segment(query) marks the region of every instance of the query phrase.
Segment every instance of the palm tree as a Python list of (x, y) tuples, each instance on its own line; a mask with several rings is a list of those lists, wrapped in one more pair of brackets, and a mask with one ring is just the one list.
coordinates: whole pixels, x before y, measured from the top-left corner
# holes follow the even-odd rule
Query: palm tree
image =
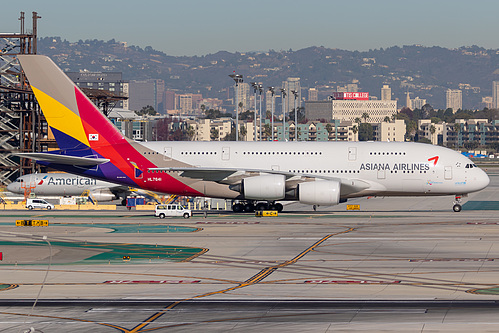
[(245, 126), (243, 125), (240, 126), (240, 130), (239, 132), (241, 136), (241, 137), (245, 138), (247, 134), (247, 131)]
[(432, 143), (434, 143), (433, 141), (434, 135), (436, 131), (436, 127), (432, 124), (430, 127), (431, 139)]
[(390, 121), (390, 117), (389, 116), (385, 116), (385, 117), (383, 121), (389, 123)]
[(213, 127), (212, 127), (210, 131), (210, 135), (213, 139), (214, 140), (218, 140), (219, 134), (219, 130), (217, 128)]
[(361, 122), (361, 120), (358, 116), (357, 118), (355, 118), (354, 122), (358, 124), (362, 123)]
[(194, 129), (190, 124), (187, 130), (187, 134), (189, 141), (192, 141), (193, 138), (196, 133)]
[(369, 119), (369, 114), (366, 112), (364, 112), (361, 117), (362, 118), (364, 119), (364, 122), (367, 122), (368, 117)]

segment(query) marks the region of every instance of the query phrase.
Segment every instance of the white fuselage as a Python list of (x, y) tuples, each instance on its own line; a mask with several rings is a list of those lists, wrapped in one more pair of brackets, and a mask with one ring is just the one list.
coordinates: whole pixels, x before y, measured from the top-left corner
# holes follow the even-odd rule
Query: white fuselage
[[(290, 173), (299, 178), (308, 177), (322, 179), (340, 180), (344, 183), (351, 180), (358, 180), (369, 184), (368, 188), (359, 192), (342, 195), (344, 197), (353, 197), (369, 195), (404, 196), (465, 194), (483, 189), (489, 182), (489, 177), (468, 158), (450, 149), (427, 144), (392, 142), (148, 142), (139, 144), (144, 148), (142, 153), (157, 165), (166, 167), (179, 166), (210, 168), (235, 168), (243, 170), (272, 170)], [(205, 185), (205, 196), (220, 197), (216, 186), (211, 190)], [(147, 172), (146, 177), (161, 177), (161, 171), (156, 174)], [(174, 178), (184, 181), (180, 174)], [(221, 197), (228, 197), (226, 193)]]

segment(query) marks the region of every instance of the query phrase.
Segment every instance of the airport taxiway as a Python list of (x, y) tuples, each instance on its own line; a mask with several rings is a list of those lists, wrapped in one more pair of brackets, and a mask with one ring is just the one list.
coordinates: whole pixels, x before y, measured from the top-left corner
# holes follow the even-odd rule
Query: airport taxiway
[[(423, 331), (427, 330), (474, 331), (496, 330), (498, 326), (499, 274), (499, 172), (491, 170), (491, 184), (483, 191), (469, 195), (461, 213), (452, 213), (452, 197), (391, 198), (364, 198), (351, 201), (361, 206), (361, 210), (346, 212), (344, 205), (310, 211), (310, 207), (294, 204), (278, 217), (258, 218), (253, 216), (211, 213), (205, 219), (201, 213), (190, 219), (156, 219), (151, 213), (120, 210), (113, 212), (28, 211), (2, 212), (0, 219), (0, 252), (4, 253), (0, 266), (0, 332), (23, 326), (34, 326), (43, 332), (87, 332), (90, 326), (95, 332), (230, 331), (333, 331), (350, 330)], [(19, 218), (49, 219), (49, 227), (14, 227), (14, 221)], [(30, 314), (30, 305), (39, 293), (39, 303)]]

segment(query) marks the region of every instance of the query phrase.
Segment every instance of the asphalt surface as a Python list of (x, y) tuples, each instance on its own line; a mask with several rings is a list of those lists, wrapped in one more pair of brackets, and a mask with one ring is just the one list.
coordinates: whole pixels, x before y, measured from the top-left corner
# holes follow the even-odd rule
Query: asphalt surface
[[(29, 211), (2, 211), (0, 217), (0, 252), (4, 253), (0, 266), (0, 332), (22, 331), (31, 327), (43, 332), (195, 332), (199, 331), (270, 332), (285, 330), (293, 332), (384, 331), (430, 332), (435, 331), (469, 332), (496, 331), (499, 324), (497, 302), (499, 298), (499, 222), (497, 218), (499, 177), (496, 169), (490, 169), (490, 187), (466, 198), (462, 213), (452, 213), (452, 197), (408, 198), (362, 198), (347, 203), (360, 204), (361, 211), (347, 211), (344, 205), (311, 211), (311, 207), (298, 204), (286, 205), (286, 212), (277, 217), (259, 218), (249, 215), (220, 214), (212, 211), (206, 218), (199, 214), (190, 219), (174, 218), (159, 220), (149, 212), (129, 211), (121, 208), (113, 212)], [(15, 227), (15, 219), (49, 219), (49, 227)]]

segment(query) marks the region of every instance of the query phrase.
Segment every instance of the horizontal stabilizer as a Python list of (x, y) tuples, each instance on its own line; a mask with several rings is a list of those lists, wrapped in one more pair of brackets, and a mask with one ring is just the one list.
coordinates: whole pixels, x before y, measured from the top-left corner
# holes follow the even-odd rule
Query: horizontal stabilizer
[(29, 158), (38, 161), (67, 165), (82, 166), (91, 166), (98, 165), (109, 162), (109, 159), (101, 158), (80, 157), (64, 155), (58, 155), (46, 153), (15, 153), (12, 155), (24, 158)]

